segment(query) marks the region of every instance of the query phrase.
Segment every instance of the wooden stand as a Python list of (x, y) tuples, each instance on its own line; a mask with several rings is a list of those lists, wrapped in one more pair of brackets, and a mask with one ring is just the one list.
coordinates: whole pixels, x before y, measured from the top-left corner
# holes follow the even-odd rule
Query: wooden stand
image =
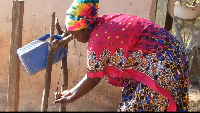
[[(9, 68), (8, 85), (7, 104), (7, 111), (9, 112), (18, 111), (19, 99), (19, 91), (20, 71), (20, 61), (17, 55), (17, 49), (21, 47), (22, 45), (22, 35), (23, 23), (24, 5), (24, 1), (20, 0), (21, 1), (16, 0), (14, 2), (13, 0), (12, 19), (12, 26), (11, 39), (10, 37), (11, 43), (9, 61), (10, 61)], [(53, 52), (49, 43), (49, 48), (48, 52), (47, 63), (45, 78), (45, 84), (43, 92), (43, 96), (42, 100), (41, 111), (43, 112), (47, 111), (48, 107), (48, 100), (50, 88), (51, 78), (52, 65), (53, 57)], [(62, 82), (62, 86), (61, 90), (63, 91), (63, 90), (67, 89), (68, 83), (68, 79), (67, 60), (67, 56), (66, 56), (62, 59), (61, 68), (62, 73), (61, 71), (63, 81)], [(54, 39), (55, 19), (55, 12), (53, 12), (52, 15), (52, 20), (50, 32), (50, 41), (51, 43)], [(60, 35), (63, 33), (61, 30), (59, 23), (55, 25)], [(65, 105), (61, 105), (60, 107), (60, 111), (66, 111), (66, 107)], [(68, 43), (65, 47), (66, 48), (68, 47)]]
[[(50, 44), (49, 45), (49, 49), (48, 53), (47, 62), (45, 78), (45, 86), (43, 91), (43, 95), (41, 109), (42, 112), (47, 112), (48, 106), (48, 100), (50, 87), (51, 79), (52, 63), (54, 53), (53, 52), (51, 49)], [(66, 56), (62, 59), (61, 66), (62, 82), (62, 84), (61, 91), (66, 90), (68, 85), (68, 78), (67, 61), (67, 56)], [(54, 32), (55, 26), (57, 30), (59, 35), (62, 35), (63, 31), (62, 31), (60, 26), (57, 20), (56, 21), (56, 25), (55, 22), (55, 12), (53, 12), (52, 16), (51, 31), (50, 30), (51, 34), (51, 38), (50, 43), (54, 40)], [(61, 104), (59, 110), (59, 111), (64, 112), (66, 111), (66, 105)], [(68, 46), (68, 44), (66, 44), (65, 47), (66, 49)]]

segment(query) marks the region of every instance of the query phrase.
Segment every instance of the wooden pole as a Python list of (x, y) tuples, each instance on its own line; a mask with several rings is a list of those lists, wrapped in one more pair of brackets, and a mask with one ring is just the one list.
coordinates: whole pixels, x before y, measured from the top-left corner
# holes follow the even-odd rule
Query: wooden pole
[[(67, 60), (67, 55), (62, 59), (61, 66), (61, 70), (62, 80), (62, 84), (61, 91), (63, 91), (67, 89), (68, 85), (68, 75)], [(56, 24), (55, 24), (57, 31), (59, 35), (63, 35), (63, 31), (61, 29), (60, 25), (58, 21), (58, 18), (56, 18)], [(66, 110), (66, 105), (65, 104), (61, 104), (59, 108), (60, 113), (61, 112), (65, 112)], [(64, 48), (68, 48), (68, 42), (64, 47)]]
[[(67, 61), (67, 56), (65, 56), (62, 60), (61, 65), (62, 69), (61, 67), (62, 77), (62, 84), (61, 91), (63, 91), (67, 89), (68, 85), (68, 76)], [(59, 110), (61, 112), (65, 112), (66, 110), (66, 105), (65, 104), (61, 104)]]
[(19, 90), (20, 72), (20, 61), (17, 55), (17, 49), (21, 47), (22, 45), (22, 35), (23, 23), (24, 5), (24, 1), (19, 1), (15, 0), (14, 2), (13, 0), (12, 17), (12, 27), (10, 43), (11, 43), (10, 50), (9, 63), (9, 70), (8, 83), (8, 87), (7, 104), (7, 111), (18, 111), (19, 97)]
[(54, 40), (54, 36), (55, 22), (55, 12), (53, 12), (52, 15), (52, 20), (50, 32), (50, 39), (51, 37), (48, 49), (48, 54), (46, 68), (45, 80), (45, 84), (43, 92), (43, 96), (42, 100), (41, 111), (43, 112), (47, 112), (48, 106), (48, 100), (50, 88), (51, 78), (52, 67), (53, 55), (53, 51), (50, 46), (50, 43)]
[(162, 27), (164, 28), (165, 24), (166, 16), (168, 9), (168, 0), (157, 0), (157, 2), (156, 7), (157, 5), (156, 10), (156, 16), (155, 23), (156, 23)]

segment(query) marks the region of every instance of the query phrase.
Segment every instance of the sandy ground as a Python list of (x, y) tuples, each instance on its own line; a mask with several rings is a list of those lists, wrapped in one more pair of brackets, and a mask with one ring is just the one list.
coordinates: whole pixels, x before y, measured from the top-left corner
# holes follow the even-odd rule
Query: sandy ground
[(199, 112), (200, 110), (200, 84), (197, 84), (193, 85), (190, 89), (189, 100), (190, 98), (190, 107), (189, 105), (190, 109), (189, 107), (189, 112)]
[[(0, 111), (6, 111), (6, 107), (7, 107), (6, 103), (7, 99), (7, 87), (5, 83), (3, 83), (0, 87)], [(190, 102), (196, 102), (200, 101), (200, 85), (198, 84), (194, 84), (192, 88), (191, 86), (189, 93), (190, 91), (189, 96)], [(192, 111), (200, 111), (200, 108), (198, 106), (200, 105), (195, 105), (193, 108), (191, 105), (190, 109), (191, 107)], [(37, 109), (37, 107), (31, 106), (35, 104), (31, 102), (30, 102), (29, 105), (30, 109), (28, 110), (32, 111), (36, 111), (33, 109)], [(50, 110), (52, 111), (57, 110), (57, 106), (58, 108), (57, 104), (56, 106), (50, 106)], [(82, 104), (79, 103), (73, 103), (79, 105), (81, 107), (80, 105)]]
[(200, 85), (199, 84), (195, 84), (191, 87), (189, 93), (190, 91), (189, 95), (190, 101), (198, 102), (196, 101), (200, 100)]

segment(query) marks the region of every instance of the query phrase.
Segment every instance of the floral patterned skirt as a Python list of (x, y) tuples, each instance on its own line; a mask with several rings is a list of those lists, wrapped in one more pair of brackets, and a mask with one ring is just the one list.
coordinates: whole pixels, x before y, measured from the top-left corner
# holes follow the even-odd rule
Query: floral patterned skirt
[(156, 92), (147, 86), (139, 82), (137, 82), (127, 78), (124, 82), (125, 87), (124, 85), (122, 92), (122, 98), (119, 107), (117, 111), (120, 112), (128, 111), (129, 112), (162, 112), (166, 111), (167, 106), (168, 108), (169, 103), (169, 99), (168, 99), (162, 95)]

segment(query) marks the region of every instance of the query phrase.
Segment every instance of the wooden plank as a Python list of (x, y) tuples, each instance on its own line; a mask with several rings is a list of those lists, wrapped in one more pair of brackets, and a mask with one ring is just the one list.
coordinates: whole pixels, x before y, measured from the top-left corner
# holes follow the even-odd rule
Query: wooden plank
[(20, 72), (20, 61), (17, 55), (17, 49), (21, 47), (22, 45), (22, 35), (23, 23), (24, 5), (24, 1), (19, 1), (15, 0), (17, 1), (13, 1), (12, 16), (12, 27), (10, 43), (11, 43), (10, 48), (9, 64), (9, 68), (8, 85), (7, 103), (7, 111), (18, 111), (19, 97), (19, 90)]
[(43, 92), (43, 96), (42, 100), (41, 111), (43, 112), (47, 112), (48, 106), (48, 100), (50, 89), (51, 78), (52, 66), (53, 56), (53, 52), (50, 46), (50, 43), (53, 41), (54, 37), (55, 21), (55, 12), (53, 12), (52, 15), (52, 20), (50, 32), (50, 39), (51, 37), (48, 49), (48, 54), (46, 68), (45, 80), (45, 84)]

